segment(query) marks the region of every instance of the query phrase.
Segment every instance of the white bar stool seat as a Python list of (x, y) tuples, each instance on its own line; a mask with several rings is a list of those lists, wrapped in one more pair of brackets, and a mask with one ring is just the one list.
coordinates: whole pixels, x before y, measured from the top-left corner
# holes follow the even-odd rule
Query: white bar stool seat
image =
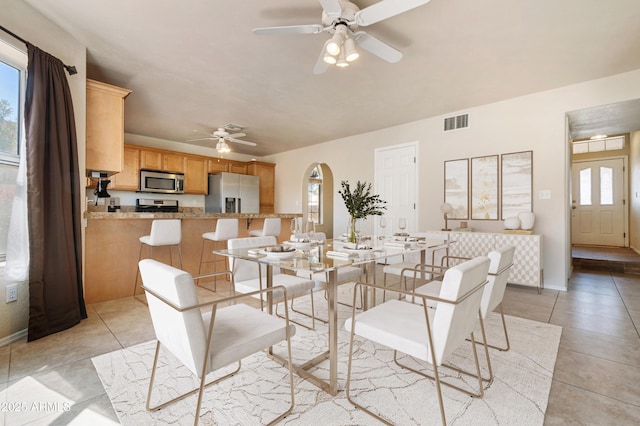
[[(213, 263), (214, 289), (213, 291), (217, 291), (217, 264), (221, 261), (226, 264), (226, 260), (224, 257), (220, 258), (214, 254), (212, 262), (203, 262), (204, 254), (204, 248), (207, 241), (213, 241), (213, 246), (212, 250), (216, 250), (216, 243), (221, 242), (225, 242), (225, 246), (227, 241), (238, 237), (238, 220), (233, 218), (217, 219), (215, 231), (202, 234), (202, 244), (198, 274), (198, 275), (202, 275), (202, 267), (203, 263)], [(199, 285), (200, 278), (196, 277)], [(228, 269), (223, 272), (230, 272)]]
[[(181, 219), (164, 219), (162, 220), (153, 220), (152, 222), (150, 234), (139, 238), (140, 243), (139, 262), (142, 258), (142, 251), (144, 246), (148, 246), (149, 258), (153, 258), (153, 247), (169, 247), (170, 253), (170, 261), (173, 265), (172, 249), (175, 245), (178, 249), (179, 265), (182, 270), (181, 235)], [(134, 285), (133, 296), (136, 297), (136, 292), (138, 287), (139, 275), (139, 270), (137, 267), (136, 279)]]

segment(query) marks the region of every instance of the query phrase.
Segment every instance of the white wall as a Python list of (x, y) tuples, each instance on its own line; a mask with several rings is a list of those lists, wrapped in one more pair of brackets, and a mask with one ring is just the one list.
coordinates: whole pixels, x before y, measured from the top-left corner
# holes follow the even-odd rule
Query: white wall
[[(529, 150), (533, 150), (533, 171), (534, 211), (536, 215), (535, 231), (544, 236), (543, 251), (545, 287), (566, 290), (570, 269), (568, 170), (569, 161), (566, 131), (566, 113), (574, 110), (633, 99), (640, 97), (640, 69), (632, 72), (517, 98), (449, 114), (469, 113), (470, 128), (443, 133), (443, 116), (429, 118), (399, 126), (337, 140), (306, 148), (266, 157), (264, 161), (276, 162), (276, 212), (301, 212), (300, 200), (302, 176), (308, 165), (318, 161), (327, 163), (334, 175), (334, 229), (336, 233), (346, 228), (347, 212), (337, 191), (342, 180), (374, 180), (374, 148), (419, 141), (419, 203), (418, 208), (419, 230), (440, 229), (443, 224), (439, 208), (443, 198), (443, 163), (447, 160)], [(470, 226), (482, 231), (501, 231), (503, 227), (500, 221), (470, 221)], [(537, 197), (540, 190), (551, 190), (551, 198), (543, 201)], [(348, 119), (359, 119), (356, 113)]]
[(629, 219), (630, 245), (636, 252), (640, 253), (640, 131), (630, 133), (630, 143), (629, 164), (631, 180), (629, 189), (630, 197), (630, 212)]
[[(78, 72), (75, 76), (67, 76), (73, 99), (78, 143), (78, 156), (81, 175), (84, 176), (85, 162), (85, 121), (86, 99), (86, 47), (33, 9), (22, 0), (3, 0), (0, 18), (0, 24), (24, 39), (43, 50), (55, 56), (68, 65), (75, 65)], [(18, 287), (18, 301), (6, 305), (4, 299), (6, 282), (0, 280), (0, 346), (23, 334), (27, 326), (28, 318), (28, 288), (27, 283), (20, 283)]]

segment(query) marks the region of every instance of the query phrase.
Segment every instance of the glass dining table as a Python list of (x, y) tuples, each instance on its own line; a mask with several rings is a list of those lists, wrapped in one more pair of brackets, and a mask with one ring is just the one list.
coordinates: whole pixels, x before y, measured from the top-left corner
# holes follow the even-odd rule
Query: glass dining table
[[(332, 395), (336, 395), (338, 391), (338, 298), (338, 269), (350, 266), (361, 266), (369, 270), (379, 261), (412, 253), (420, 253), (421, 264), (427, 264), (427, 253), (439, 250), (447, 250), (451, 242), (447, 240), (418, 237), (402, 236), (383, 239), (370, 239), (356, 248), (341, 241), (331, 240), (315, 243), (299, 244), (290, 257), (269, 255), (268, 247), (215, 250), (214, 253), (218, 255), (252, 261), (263, 266), (266, 271), (266, 288), (273, 286), (274, 267), (295, 274), (301, 273), (308, 274), (320, 272), (327, 273), (328, 277), (326, 292), (328, 311), (328, 341), (327, 350), (301, 365), (294, 366), (296, 373)], [(309, 370), (327, 359), (329, 363), (328, 380), (316, 376)], [(270, 350), (269, 354), (273, 358), (285, 364), (286, 360)], [(273, 303), (269, 298), (265, 307), (272, 313)], [(367, 309), (368, 295), (364, 299), (363, 309)], [(372, 279), (375, 284), (375, 267)]]

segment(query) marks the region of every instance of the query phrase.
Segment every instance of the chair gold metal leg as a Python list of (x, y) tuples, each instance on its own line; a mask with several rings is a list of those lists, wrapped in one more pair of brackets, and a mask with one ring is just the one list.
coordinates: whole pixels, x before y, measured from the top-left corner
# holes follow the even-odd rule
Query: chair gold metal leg
[[(327, 318), (326, 320), (315, 315), (314, 303), (313, 298), (313, 291), (311, 296), (313, 315), (314, 320), (317, 320), (325, 324), (329, 323)], [(297, 313), (298, 314), (306, 316), (312, 319), (312, 315), (309, 314), (300, 310), (298, 310), (294, 309), (294, 302), (295, 298), (294, 297), (291, 301), (291, 303), (290, 310)], [(315, 325), (314, 323), (314, 327), (315, 329)]]
[(490, 344), (486, 341), (485, 337), (484, 342), (475, 342), (478, 344), (485, 344), (487, 347), (495, 349), (501, 351), (509, 351), (510, 349), (510, 345), (505, 318), (502, 307), (502, 303), (499, 306), (502, 323), (505, 339), (506, 346), (502, 347)]
[[(473, 351), (477, 374), (471, 373), (453, 366), (443, 364), (442, 366), (447, 368), (472, 377), (477, 377), (479, 381), (479, 391), (475, 393), (439, 379), (440, 383), (457, 390), (469, 396), (473, 397), (482, 398), (484, 393), (484, 390), (482, 384), (483, 379), (481, 376), (480, 366), (474, 339), (472, 332), (471, 337), (473, 344)], [(424, 372), (413, 368), (399, 362), (397, 358), (397, 352), (394, 350), (394, 362), (400, 367), (408, 370), (432, 380), (436, 380), (436, 377), (425, 373)], [(434, 371), (436, 369), (434, 365)]]
[[(171, 404), (194, 394), (199, 391), (201, 392), (203, 388), (207, 387), (213, 384), (218, 383), (236, 374), (241, 369), (241, 361), (238, 362), (238, 367), (233, 372), (204, 384), (199, 387), (180, 395), (168, 401), (164, 402), (152, 407), (151, 404), (152, 391), (155, 378), (157, 364), (161, 344), (158, 340), (156, 348), (153, 365), (150, 380), (146, 406), (147, 411), (157, 411)], [(198, 420), (198, 415), (196, 415), (196, 420)]]
[[(312, 325), (311, 327), (298, 321), (291, 319), (288, 320), (309, 330), (315, 330), (315, 319), (313, 316), (307, 315), (305, 315), (311, 318), (312, 318)], [(278, 305), (276, 302), (275, 306), (276, 306), (274, 314), (278, 317), (282, 319), (285, 319), (285, 317), (278, 313)], [(287, 302), (286, 300), (282, 301), (286, 304)]]

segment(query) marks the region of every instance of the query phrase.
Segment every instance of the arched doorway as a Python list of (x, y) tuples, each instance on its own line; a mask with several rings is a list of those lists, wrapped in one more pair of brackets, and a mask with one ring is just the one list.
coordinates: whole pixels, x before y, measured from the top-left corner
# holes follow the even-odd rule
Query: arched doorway
[(310, 165), (306, 170), (303, 177), (302, 188), (302, 206), (303, 222), (311, 224), (309, 226), (315, 226), (316, 232), (324, 232), (328, 238), (333, 238), (333, 175), (330, 168), (324, 163), (317, 162)]

